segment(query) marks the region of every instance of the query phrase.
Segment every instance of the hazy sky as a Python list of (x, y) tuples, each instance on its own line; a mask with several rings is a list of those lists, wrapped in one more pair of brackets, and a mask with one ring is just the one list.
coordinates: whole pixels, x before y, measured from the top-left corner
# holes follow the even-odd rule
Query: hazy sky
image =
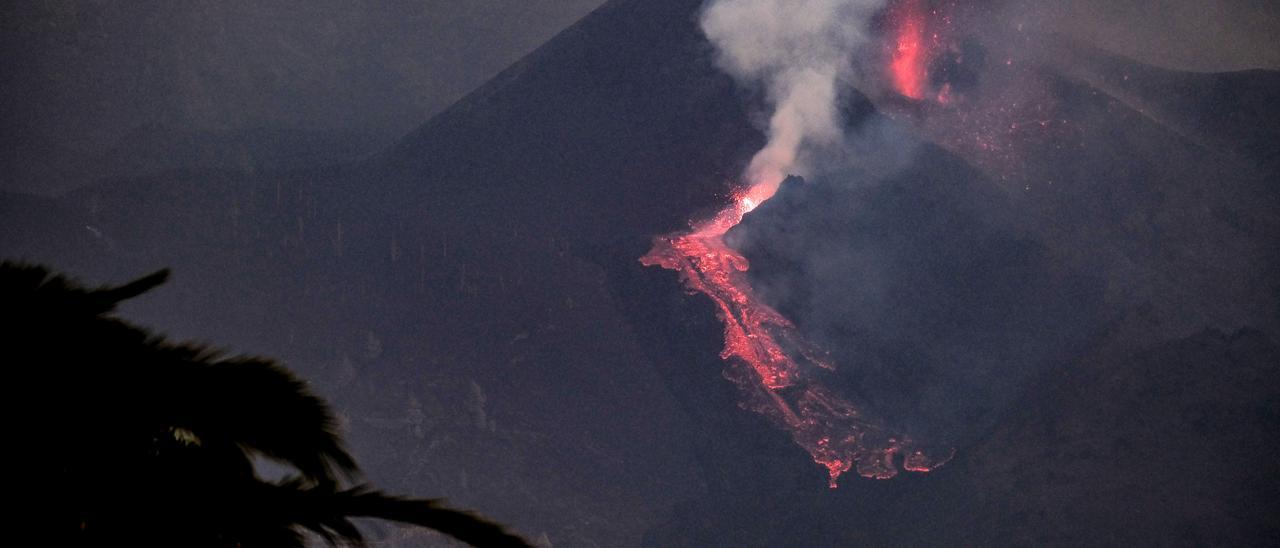
[(13, 2), (0, 7), (0, 23), (3, 27), (4, 107), (32, 116), (59, 118), (65, 108), (90, 122), (137, 118), (219, 129), (257, 122), (319, 126), (410, 124), (442, 108), (598, 5), (598, 0), (307, 0), (234, 0), (212, 1), (130, 0), (51, 0), (42, 2)]
[(0, 190), (60, 190), (68, 185), (54, 181), (71, 165), (97, 162), (93, 157), (174, 132), (235, 132), (264, 128), (360, 131), (382, 141), (404, 134), (599, 5), (597, 0), (210, 0), (51, 0), (0, 3), (0, 179)]
[[(602, 0), (185, 0), (47, 0), (39, 2), (4, 2), (0, 12), (0, 189), (51, 194), (86, 183), (98, 174), (127, 175), (150, 169), (168, 169), (198, 157), (207, 167), (262, 167), (259, 159), (239, 160), (249, 150), (268, 156), (293, 154), (256, 147), (227, 148), (242, 132), (266, 129), (355, 132), (364, 136), (354, 148), (376, 148), (408, 132), (600, 4)], [(1047, 16), (1058, 30), (1148, 62), (1193, 70), (1230, 70), (1255, 67), (1280, 68), (1280, 4), (1271, 0), (1069, 0), (1049, 3), (1036, 0), (1025, 4)], [(173, 142), (193, 143), (197, 151), (176, 152), (164, 147)], [(135, 159), (132, 165), (103, 169), (103, 157), (115, 163)], [(204, 134), (219, 134), (217, 146)], [(300, 142), (276, 141), (287, 148)]]
[(1215, 71), (1260, 68), (1280, 69), (1280, 3), (1273, 0), (1071, 0), (1060, 2), (1032, 0), (1030, 4), (1041, 5), (1055, 12), (1057, 26), (1067, 34), (1143, 61), (1172, 68), (1201, 71)]

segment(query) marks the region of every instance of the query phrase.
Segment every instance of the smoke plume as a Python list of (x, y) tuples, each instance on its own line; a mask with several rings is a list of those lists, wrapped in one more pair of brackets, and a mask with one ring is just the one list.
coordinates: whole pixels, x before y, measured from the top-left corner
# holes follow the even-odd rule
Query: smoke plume
[(867, 40), (869, 18), (884, 5), (883, 0), (711, 0), (701, 18), (701, 28), (718, 51), (718, 62), (724, 70), (744, 82), (763, 86), (772, 109), (767, 132), (768, 142), (753, 158), (746, 172), (746, 183), (776, 188), (788, 173), (804, 175), (801, 158), (806, 146), (837, 144), (842, 136), (838, 104), (840, 84), (851, 79), (851, 57), (858, 46)]

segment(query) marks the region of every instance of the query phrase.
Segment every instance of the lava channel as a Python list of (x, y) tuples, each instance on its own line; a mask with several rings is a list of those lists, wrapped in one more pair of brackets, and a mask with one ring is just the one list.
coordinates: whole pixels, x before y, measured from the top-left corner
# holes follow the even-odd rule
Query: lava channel
[(791, 433), (793, 440), (829, 471), (830, 488), (836, 488), (839, 476), (853, 467), (864, 478), (889, 479), (897, 474), (896, 457), (901, 456), (903, 469), (915, 472), (928, 472), (948, 462), (954, 451), (946, 449), (941, 456), (931, 455), (909, 438), (884, 427), (820, 383), (814, 373), (835, 368), (802, 337), (793, 323), (758, 298), (745, 275), (750, 265), (745, 257), (724, 243), (724, 233), (740, 222), (744, 215), (771, 197), (777, 188), (777, 184), (752, 186), (735, 196), (733, 202), (710, 219), (694, 225), (691, 231), (656, 238), (652, 249), (641, 260), (642, 264), (677, 271), (687, 289), (707, 296), (716, 304), (718, 317), (724, 324), (725, 345), (720, 355), (728, 364), (724, 375), (738, 386), (744, 398), (743, 407), (757, 412)]

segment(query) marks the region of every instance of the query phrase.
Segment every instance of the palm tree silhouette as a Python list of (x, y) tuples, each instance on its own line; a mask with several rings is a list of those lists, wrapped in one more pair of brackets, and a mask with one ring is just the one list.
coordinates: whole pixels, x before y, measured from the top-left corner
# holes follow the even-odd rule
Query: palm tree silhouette
[[(330, 408), (289, 371), (266, 358), (230, 356), (194, 343), (175, 344), (112, 315), (117, 304), (167, 281), (167, 269), (118, 287), (86, 288), (44, 267), (0, 263), (0, 324), (11, 386), (22, 388), (26, 408), (14, 438), (23, 474), (42, 482), (29, 499), (28, 510), (50, 521), (51, 545), (212, 546), (304, 546), (306, 530), (333, 544), (364, 544), (352, 518), (386, 519), (430, 528), (476, 546), (528, 546), (525, 541), (473, 513), (446, 508), (440, 501), (391, 496), (365, 485), (348, 486), (359, 478), (359, 467), (342, 445)], [(290, 465), (298, 473), (278, 482), (262, 480), (254, 472), (253, 457), (262, 456)]]

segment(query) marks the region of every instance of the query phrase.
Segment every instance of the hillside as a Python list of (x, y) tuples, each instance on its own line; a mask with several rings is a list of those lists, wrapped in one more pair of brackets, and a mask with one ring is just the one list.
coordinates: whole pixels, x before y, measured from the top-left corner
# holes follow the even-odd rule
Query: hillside
[[(104, 182), (53, 200), (5, 195), (0, 249), (97, 281), (119, 281), (167, 265), (174, 281), (124, 310), (127, 317), (162, 331), (283, 358), (341, 410), (354, 451), (376, 482), (392, 491), (450, 498), (557, 546), (722, 546), (1061, 542), (1079, 544), (1127, 542), (1261, 544), (1275, 538), (1276, 472), (1280, 322), (1280, 235), (1269, 116), (1239, 116), (1224, 130), (1210, 110), (1264, 108), (1255, 98), (1279, 93), (1273, 73), (1195, 75), (1164, 71), (1065, 45), (1072, 58), (1029, 59), (1014, 72), (986, 74), (961, 107), (924, 110), (850, 92), (850, 135), (876, 128), (895, 138), (865, 141), (882, 166), (847, 167), (795, 181), (746, 219), (734, 234), (766, 296), (839, 361), (838, 386), (865, 399), (885, 420), (958, 447), (956, 460), (936, 472), (880, 482), (851, 478), (832, 492), (823, 471), (782, 432), (739, 408), (718, 356), (723, 335), (711, 303), (686, 295), (672, 273), (639, 265), (652, 237), (681, 228), (723, 201), (733, 179), (762, 140), (755, 124), (762, 100), (716, 70), (694, 19), (700, 0), (613, 0), (395, 144), (363, 160), (257, 172), (193, 169)], [(1035, 91), (1065, 128), (1021, 140), (1014, 165), (969, 144), (975, 122), (998, 121), (1007, 81)], [(1131, 77), (1123, 86), (1104, 78), (1118, 69)], [(1241, 90), (1237, 105), (1221, 98), (1227, 88)]]

